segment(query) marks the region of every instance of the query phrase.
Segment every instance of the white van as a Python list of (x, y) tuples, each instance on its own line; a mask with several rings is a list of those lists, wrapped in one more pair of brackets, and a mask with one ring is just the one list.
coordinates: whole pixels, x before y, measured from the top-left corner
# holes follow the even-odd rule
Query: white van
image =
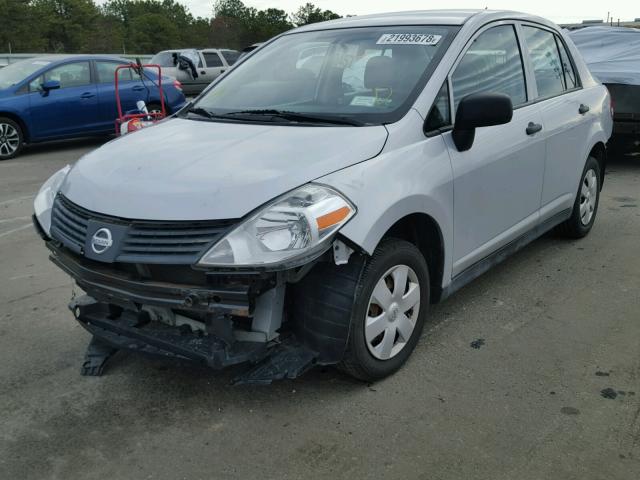
[(88, 294), (70, 304), (76, 318), (93, 336), (84, 365), (84, 374), (100, 374), (108, 357), (120, 348), (186, 359), (218, 368), (245, 362), (253, 365), (239, 381), (262, 382), (297, 376), (312, 366), (334, 364), (360, 380), (376, 380), (395, 372), (409, 357), (429, 316), (428, 306), (446, 297), (543, 233), (556, 228), (572, 239), (586, 236), (594, 224), (606, 166), (606, 145), (613, 127), (610, 100), (606, 88), (593, 79), (572, 42), (550, 21), (520, 13), (482, 10), (413, 12), (357, 17), (306, 26), (280, 35), (243, 60), (173, 118), (103, 146), (50, 178), (35, 200), (36, 222), (55, 262)]

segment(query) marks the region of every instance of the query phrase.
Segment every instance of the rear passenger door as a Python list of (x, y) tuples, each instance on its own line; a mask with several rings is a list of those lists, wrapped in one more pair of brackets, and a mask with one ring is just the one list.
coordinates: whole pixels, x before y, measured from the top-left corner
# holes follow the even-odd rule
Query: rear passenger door
[[(115, 72), (118, 66), (123, 65), (123, 63), (114, 61), (96, 61), (95, 66), (99, 103), (99, 115), (101, 127), (106, 130), (112, 130), (114, 127), (114, 122), (118, 115), (115, 92)], [(122, 69), (118, 71), (119, 79), (119, 90), (123, 113), (136, 109), (136, 102), (139, 100), (147, 101), (148, 94), (147, 89), (142, 83), (137, 76), (134, 76), (131, 69)]]
[(592, 119), (588, 98), (586, 98), (572, 60), (562, 38), (556, 33), (539, 25), (526, 23), (521, 26), (522, 34), (534, 81), (532, 97), (540, 106), (544, 127), (543, 135), (546, 139), (547, 151), (543, 190), (541, 200), (541, 222), (567, 212), (572, 207), (586, 160), (585, 155), (585, 144)]
[(474, 145), (469, 151), (458, 152), (449, 133), (444, 134), (450, 154), (454, 176), (454, 276), (536, 226), (539, 216), (540, 198), (544, 173), (545, 147), (544, 139), (539, 132), (532, 132), (528, 127), (543, 124), (538, 105), (529, 103), (524, 65), (515, 24), (507, 21), (484, 27), (467, 46), (450, 75), (451, 100), (454, 114), (461, 100), (468, 95), (481, 92), (503, 93), (509, 95), (514, 107), (513, 120), (508, 124), (476, 129)]
[(226, 71), (227, 67), (218, 52), (214, 51), (202, 51), (201, 54), (204, 60), (205, 69), (204, 67), (205, 74), (202, 77), (203, 83), (209, 84)]

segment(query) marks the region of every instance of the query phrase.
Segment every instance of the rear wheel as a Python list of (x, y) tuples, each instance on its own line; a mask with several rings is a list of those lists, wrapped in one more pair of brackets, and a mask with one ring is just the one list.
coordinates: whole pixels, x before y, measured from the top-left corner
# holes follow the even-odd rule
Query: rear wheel
[(13, 158), (19, 154), (23, 147), (23, 135), (22, 130), (18, 124), (14, 120), (4, 117), (0, 117), (0, 160), (4, 160)]
[(425, 322), (429, 303), (429, 276), (427, 264), (421, 252), (411, 243), (397, 239), (389, 239), (383, 241), (369, 260), (361, 277), (357, 291), (351, 318), (351, 327), (347, 350), (342, 361), (338, 366), (343, 371), (361, 380), (372, 381), (383, 378), (397, 371), (407, 360), (418, 341)]
[(570, 218), (558, 227), (560, 233), (570, 238), (581, 238), (587, 235), (590, 231), (594, 224), (599, 204), (600, 192), (600, 185), (602, 184), (600, 166), (596, 158), (589, 157), (585, 166), (574, 204), (573, 210)]
[[(162, 113), (162, 107), (160, 103), (155, 103), (155, 102), (147, 105), (147, 111), (150, 113)], [(166, 104), (165, 107), (166, 109)], [(168, 115), (168, 110), (167, 113)]]

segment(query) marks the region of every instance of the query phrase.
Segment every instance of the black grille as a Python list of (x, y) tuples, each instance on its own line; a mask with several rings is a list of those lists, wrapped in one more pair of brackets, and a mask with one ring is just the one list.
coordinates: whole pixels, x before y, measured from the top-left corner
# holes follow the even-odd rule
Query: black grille
[(74, 252), (83, 254), (89, 222), (95, 221), (106, 225), (121, 225), (126, 227), (126, 235), (116, 248), (120, 249), (114, 261), (131, 263), (182, 264), (194, 264), (204, 252), (224, 235), (236, 224), (238, 220), (190, 221), (161, 221), (133, 220), (109, 216), (89, 211), (73, 203), (63, 196), (58, 194), (54, 203), (51, 230), (52, 236)]

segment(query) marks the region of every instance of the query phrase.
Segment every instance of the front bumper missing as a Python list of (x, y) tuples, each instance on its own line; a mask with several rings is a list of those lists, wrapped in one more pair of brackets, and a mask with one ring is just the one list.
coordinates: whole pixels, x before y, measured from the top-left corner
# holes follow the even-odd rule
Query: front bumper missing
[[(298, 377), (314, 364), (329, 365), (341, 361), (348, 337), (350, 316), (347, 310), (340, 322), (309, 322), (305, 313), (285, 302), (285, 290), (290, 303), (304, 291), (315, 288), (324, 268), (332, 268), (333, 262), (320, 263), (309, 272), (253, 273), (236, 274), (195, 271), (186, 266), (168, 266), (166, 270), (151, 266), (123, 264), (103, 264), (70, 252), (56, 242), (51, 240), (46, 243), (52, 254), (49, 259), (73, 278), (87, 295), (71, 302), (70, 307), (78, 321), (94, 337), (87, 350), (82, 375), (101, 375), (108, 360), (117, 350), (125, 349), (142, 353), (188, 361), (218, 369), (240, 364), (249, 364), (249, 370), (236, 379), (241, 383), (269, 383), (273, 380)], [(281, 325), (282, 317), (288, 320)]]
[[(175, 283), (173, 277), (188, 281), (188, 272), (171, 271), (169, 278), (148, 278), (121, 268), (92, 261), (71, 253), (54, 242), (47, 242), (53, 262), (72, 277), (87, 294), (72, 301), (69, 306), (77, 320), (93, 337), (87, 350), (81, 374), (95, 376), (102, 375), (108, 360), (119, 350), (128, 350), (146, 354), (186, 361), (218, 369), (240, 364), (250, 364), (250, 369), (235, 380), (240, 383), (269, 383), (274, 379), (294, 378), (300, 375), (314, 364), (318, 355), (311, 349), (297, 342), (293, 332), (275, 332), (255, 319), (265, 319), (272, 307), (274, 317), (282, 314), (277, 308), (275, 300), (268, 301), (277, 287), (272, 275), (256, 275), (250, 278), (204, 278), (203, 274), (194, 278), (198, 283)], [(166, 322), (167, 314), (158, 316), (158, 312), (169, 312), (169, 317), (174, 316), (173, 322)], [(176, 322), (180, 317), (183, 323)]]
[[(107, 304), (94, 301), (91, 297), (84, 296), (72, 302), (70, 308), (78, 322), (95, 337), (99, 338), (113, 347), (196, 362), (218, 369), (244, 362), (256, 362), (265, 357), (269, 344), (262, 342), (239, 342), (227, 341), (211, 333), (204, 334), (150, 320), (144, 311), (138, 313), (128, 310), (116, 311)], [(206, 322), (207, 329), (214, 329), (213, 323), (224, 322), (223, 316), (211, 316)]]
[(151, 321), (145, 313), (117, 309), (86, 296), (71, 302), (69, 306), (78, 322), (94, 337), (89, 345), (81, 371), (83, 375), (97, 376), (102, 375), (106, 362), (119, 350), (128, 350), (151, 355), (188, 361), (218, 369), (249, 362), (253, 366), (233, 380), (237, 384), (268, 384), (275, 380), (287, 378), (297, 378), (314, 365), (317, 354), (298, 342), (291, 336), (277, 342), (256, 342), (228, 341), (214, 334), (221, 322), (225, 322), (224, 316), (212, 316), (206, 321), (207, 333), (195, 332)]

